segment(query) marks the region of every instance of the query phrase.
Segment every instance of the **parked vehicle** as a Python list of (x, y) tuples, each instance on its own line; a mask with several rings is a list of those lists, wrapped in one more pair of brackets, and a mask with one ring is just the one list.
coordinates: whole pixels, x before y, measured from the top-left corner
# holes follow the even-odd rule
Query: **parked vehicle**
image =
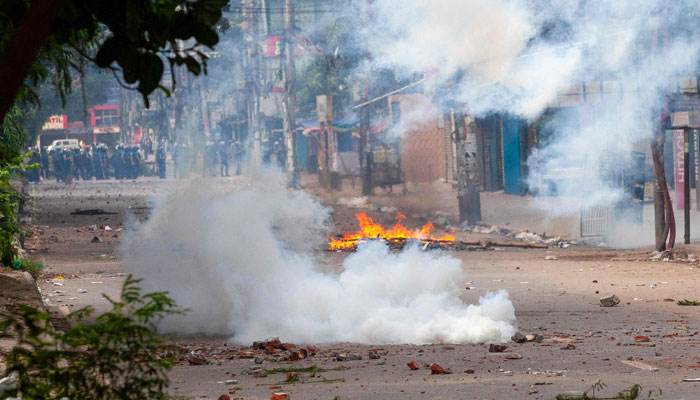
[(51, 144), (47, 149), (50, 152), (54, 150), (59, 150), (61, 151), (66, 148), (71, 149), (75, 149), (80, 147), (78, 139), (60, 139), (58, 140), (54, 140)]

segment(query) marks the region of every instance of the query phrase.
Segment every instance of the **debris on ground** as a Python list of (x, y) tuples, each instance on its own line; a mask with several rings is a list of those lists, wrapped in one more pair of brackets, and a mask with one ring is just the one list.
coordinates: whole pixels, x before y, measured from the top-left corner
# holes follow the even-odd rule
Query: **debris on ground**
[(490, 344), (489, 348), (489, 352), (492, 353), (499, 353), (503, 352), (509, 347), (503, 344)]
[(606, 307), (611, 307), (615, 306), (620, 303), (620, 299), (615, 295), (612, 295), (608, 297), (601, 298), (600, 301), (601, 306)]
[(523, 359), (521, 358), (523, 357), (519, 354), (513, 353), (509, 353), (506, 357), (506, 359), (511, 360)]
[(443, 374), (451, 374), (452, 372), (451, 370), (444, 368), (438, 364), (437, 363), (433, 363), (427, 368), (430, 369), (432, 375)]
[(372, 359), (379, 359), (380, 357), (379, 352), (378, 354), (377, 350), (369, 350), (368, 355), (369, 358)]
[(540, 343), (542, 342), (544, 338), (542, 335), (536, 334), (527, 334), (525, 337), (527, 342), (535, 342)]
[(620, 360), (621, 363), (640, 369), (644, 370), (653, 371), (657, 371), (660, 369), (658, 368), (653, 366), (642, 362), (641, 361), (631, 360)]
[(412, 370), (418, 370), (419, 368), (418, 364), (414, 361), (413, 360), (408, 363), (407, 362), (408, 367)]
[(4, 377), (0, 379), (0, 394), (10, 391), (16, 390), (17, 389), (18, 381), (18, 375), (15, 373), (11, 374), (11, 375)]
[(205, 358), (199, 357), (190, 357), (188, 360), (189, 364), (192, 365), (205, 365), (207, 364), (207, 360)]
[(685, 299), (681, 301), (678, 301), (677, 303), (678, 305), (683, 306), (700, 306), (700, 302), (695, 300), (691, 300)]
[(684, 249), (680, 248), (673, 248), (661, 252), (657, 251), (652, 252), (649, 259), (653, 261), (659, 261), (670, 262), (668, 261), (682, 262), (695, 263), (699, 261), (696, 255), (691, 253), (687, 253)]
[(289, 394), (287, 393), (273, 393), (270, 398), (270, 400), (289, 400), (290, 398)]
[(107, 212), (101, 209), (87, 209), (85, 210), (77, 209), (69, 214), (74, 215), (90, 216), (101, 215), (114, 215), (118, 213), (112, 212)]
[(523, 333), (519, 332), (516, 332), (511, 338), (512, 341), (516, 343), (524, 343), (527, 341), (526, 337)]

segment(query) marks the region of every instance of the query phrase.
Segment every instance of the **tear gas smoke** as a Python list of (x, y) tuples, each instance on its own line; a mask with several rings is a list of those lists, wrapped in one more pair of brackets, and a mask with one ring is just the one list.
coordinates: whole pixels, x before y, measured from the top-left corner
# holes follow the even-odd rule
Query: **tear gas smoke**
[[(648, 140), (659, 124), (666, 99), (664, 93), (676, 87), (681, 77), (695, 76), (700, 45), (700, 31), (692, 28), (699, 8), (697, 1), (625, 0), (606, 2), (570, 0), (556, 2), (532, 0), (448, 0), (437, 2), (425, 0), (377, 0), (372, 3), (373, 23), (363, 32), (373, 57), (373, 68), (390, 68), (407, 76), (422, 72), (431, 77), (433, 89), (451, 84), (450, 96), (467, 107), (470, 113), (481, 117), (495, 112), (515, 114), (533, 123), (539, 122), (547, 137), (541, 138), (537, 152), (529, 157), (527, 183), (532, 193), (560, 195), (563, 200), (553, 199), (539, 203), (554, 216), (573, 213), (570, 198), (581, 199), (580, 207), (614, 203), (621, 198), (621, 189), (600, 179), (600, 166), (605, 163), (611, 168), (621, 168), (632, 149), (648, 153)], [(563, 93), (584, 82), (603, 86), (586, 101), (569, 101)], [(547, 108), (557, 111), (538, 122)]]
[(381, 243), (368, 244), (346, 259), (341, 273), (331, 273), (314, 264), (310, 250), (324, 245), (328, 211), (304, 192), (288, 192), (280, 179), (265, 178), (263, 184), (226, 194), (212, 194), (200, 184), (192, 183), (182, 191), (162, 198), (148, 221), (134, 229), (119, 249), (127, 269), (136, 276), (145, 278), (143, 285), (148, 290), (167, 290), (180, 305), (191, 310), (186, 316), (178, 316), (165, 320), (161, 327), (164, 332), (230, 334), (235, 342), (245, 343), (271, 336), (280, 336), (286, 340), (309, 343), (348, 341), (366, 343), (474, 343), (507, 341), (515, 331), (514, 309), (506, 292), (488, 293), (475, 305), (465, 305), (458, 296), (467, 279), (460, 260), (443, 254), (423, 252), (414, 247), (394, 255)]

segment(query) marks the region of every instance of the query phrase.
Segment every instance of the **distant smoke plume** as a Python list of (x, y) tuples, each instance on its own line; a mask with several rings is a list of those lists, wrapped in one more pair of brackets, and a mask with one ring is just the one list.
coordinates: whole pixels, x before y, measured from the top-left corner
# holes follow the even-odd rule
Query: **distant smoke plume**
[(437, 253), (423, 252), (414, 246), (398, 254), (392, 253), (381, 243), (365, 245), (345, 260), (339, 273), (334, 273), (313, 260), (310, 250), (324, 246), (327, 211), (305, 192), (288, 193), (280, 179), (267, 176), (260, 180), (269, 182), (226, 194), (214, 194), (197, 184), (161, 199), (149, 220), (134, 229), (121, 246), (121, 256), (128, 270), (138, 277), (146, 278), (143, 284), (149, 290), (167, 290), (180, 305), (191, 310), (186, 316), (167, 319), (162, 326), (164, 332), (230, 334), (235, 342), (247, 343), (271, 336), (306, 343), (349, 341), (365, 343), (474, 343), (507, 341), (515, 330), (514, 308), (505, 292), (487, 293), (477, 305), (465, 305), (459, 297), (468, 278), (459, 259)]
[[(700, 45), (700, 31), (695, 26), (700, 7), (696, 1), (630, 0), (604, 1), (567, 0), (563, 1), (513, 0), (377, 0), (372, 2), (373, 24), (365, 30), (375, 68), (387, 67), (406, 75), (424, 73), (431, 78), (433, 90), (451, 84), (459, 86), (450, 92), (453, 100), (461, 101), (476, 117), (498, 112), (514, 114), (533, 122), (549, 107), (557, 107), (562, 93), (583, 82), (601, 82), (605, 89), (605, 95), (589, 99), (587, 105), (576, 108), (574, 112), (556, 115), (541, 127), (552, 133), (529, 162), (529, 188), (541, 194), (552, 190), (559, 195), (584, 198), (582, 206), (608, 203), (620, 197), (619, 189), (599, 180), (599, 167), (603, 161), (616, 160), (614, 167), (644, 139), (648, 139), (660, 121), (667, 91), (676, 88), (681, 77), (695, 76)], [(579, 171), (573, 180), (551, 183), (547, 179), (548, 172), (576, 167)], [(570, 203), (560, 203), (561, 207), (551, 207), (551, 200), (546, 206), (554, 214), (571, 212)]]

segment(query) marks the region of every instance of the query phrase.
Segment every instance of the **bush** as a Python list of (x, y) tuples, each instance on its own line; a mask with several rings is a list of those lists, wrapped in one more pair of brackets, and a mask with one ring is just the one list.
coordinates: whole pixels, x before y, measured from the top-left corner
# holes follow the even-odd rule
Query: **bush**
[(39, 276), (39, 274), (44, 267), (42, 263), (29, 259), (16, 259), (11, 267), (15, 270), (21, 270), (29, 272), (36, 280)]
[(78, 324), (64, 333), (54, 331), (50, 323), (50, 314), (23, 304), (5, 315), (0, 323), (0, 337), (13, 339), (17, 342), (5, 357), (7, 367), (6, 374), (17, 376), (17, 389), (0, 395), (0, 399), (21, 394), (23, 400), (64, 399), (106, 400), (119, 399), (166, 399), (170, 396), (165, 392), (169, 383), (166, 373), (171, 367), (171, 359), (159, 357), (157, 351), (162, 342), (157, 335), (155, 326), (159, 320), (168, 315), (184, 313), (164, 292), (142, 294), (136, 285), (139, 281), (129, 276), (124, 284), (119, 301), (103, 296), (112, 304), (112, 310), (97, 317), (94, 323), (86, 324), (84, 320), (94, 312), (89, 307), (76, 311), (69, 316), (78, 319)]
[(0, 122), (0, 264), (11, 267), (17, 254), (13, 244), (15, 236), (19, 232), (20, 228), (16, 218), (16, 210), (20, 197), (12, 184), (12, 179), (19, 177), (22, 171), (31, 168), (36, 168), (36, 164), (26, 166), (22, 165), (24, 159), (32, 153), (23, 154), (21, 149), (24, 142), (25, 133), (21, 123), (22, 112), (15, 104), (10, 110), (4, 120)]

